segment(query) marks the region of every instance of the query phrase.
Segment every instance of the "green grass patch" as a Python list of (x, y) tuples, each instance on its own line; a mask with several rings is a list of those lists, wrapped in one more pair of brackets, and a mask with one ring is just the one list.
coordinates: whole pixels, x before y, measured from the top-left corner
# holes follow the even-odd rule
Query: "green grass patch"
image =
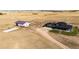
[(54, 30), (50, 30), (50, 32), (59, 33), (60, 31), (56, 29), (52, 29)]
[(78, 28), (75, 27), (74, 26), (70, 32), (63, 31), (60, 33), (66, 35), (71, 36), (75, 36), (79, 33)]
[(79, 34), (78, 28), (77, 27), (73, 27), (71, 31), (70, 32), (64, 31), (59, 32), (61, 31), (56, 29), (50, 30), (50, 32), (59, 33), (70, 36), (77, 36), (75, 35)]

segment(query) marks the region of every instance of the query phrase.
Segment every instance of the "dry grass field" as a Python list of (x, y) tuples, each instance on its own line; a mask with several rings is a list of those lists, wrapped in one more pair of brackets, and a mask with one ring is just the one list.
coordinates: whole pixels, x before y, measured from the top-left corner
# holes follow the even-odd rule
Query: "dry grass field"
[[(45, 23), (48, 22), (52, 21), (53, 22), (62, 21), (77, 25), (79, 25), (79, 11), (75, 12), (35, 12), (31, 11), (33, 12), (5, 12), (5, 13), (4, 15), (0, 15), (0, 48), (12, 48), (10, 49), (15, 48), (32, 48), (32, 49), (34, 48), (39, 49), (37, 48), (44, 49), (42, 48), (46, 49), (49, 48), (53, 48), (57, 49), (55, 48), (60, 48), (60, 47), (48, 40), (37, 33), (34, 29), (38, 28), (39, 27)], [(71, 48), (79, 48), (79, 36), (76, 36), (72, 37), (74, 36), (69, 36), (61, 35), (53, 33), (49, 33), (50, 35), (58, 41), (66, 45)], [(2, 32), (3, 30), (8, 28), (13, 27), (15, 26), (15, 22), (18, 20), (22, 20), (27, 21), (31, 23), (30, 27), (26, 28), (22, 28), (18, 30), (11, 32), (6, 33)], [(76, 42), (74, 44), (70, 41)]]

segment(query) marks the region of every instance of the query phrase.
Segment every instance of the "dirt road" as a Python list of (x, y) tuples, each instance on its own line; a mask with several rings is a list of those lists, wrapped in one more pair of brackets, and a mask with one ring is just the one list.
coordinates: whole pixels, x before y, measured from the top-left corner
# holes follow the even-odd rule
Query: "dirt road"
[(62, 48), (69, 48), (69, 47), (59, 42), (48, 34), (47, 31), (46, 31), (42, 28), (37, 28), (36, 31), (45, 38), (49, 40), (53, 43)]

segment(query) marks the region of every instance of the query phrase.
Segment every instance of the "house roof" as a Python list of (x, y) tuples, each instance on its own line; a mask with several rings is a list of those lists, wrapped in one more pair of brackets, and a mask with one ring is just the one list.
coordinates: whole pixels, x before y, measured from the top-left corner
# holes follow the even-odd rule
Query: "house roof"
[(26, 23), (26, 21), (16, 21), (17, 24), (22, 24)]

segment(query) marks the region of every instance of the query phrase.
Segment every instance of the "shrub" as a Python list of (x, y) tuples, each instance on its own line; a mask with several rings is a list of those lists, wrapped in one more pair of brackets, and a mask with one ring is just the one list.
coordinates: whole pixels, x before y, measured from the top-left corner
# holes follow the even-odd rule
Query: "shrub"
[(38, 15), (38, 13), (31, 13), (34, 15)]
[(0, 13), (0, 15), (4, 15), (4, 13)]

